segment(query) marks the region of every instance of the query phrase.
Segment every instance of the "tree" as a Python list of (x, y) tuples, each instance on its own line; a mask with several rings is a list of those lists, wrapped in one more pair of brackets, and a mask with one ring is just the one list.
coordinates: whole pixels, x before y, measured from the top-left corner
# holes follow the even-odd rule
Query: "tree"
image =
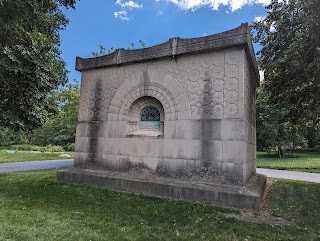
[[(112, 47), (108, 49), (107, 49), (102, 45), (99, 45), (99, 52), (91, 52), (91, 54), (95, 57), (97, 57), (105, 55), (106, 53), (105, 51), (107, 50), (108, 52), (108, 54), (112, 53), (116, 50)], [(135, 50), (135, 46), (134, 42), (131, 42), (130, 47), (127, 48), (127, 50)], [(139, 44), (140, 44), (142, 48), (146, 48), (147, 45), (141, 40), (139, 40)]]
[(61, 6), (74, 8), (76, 0), (0, 0), (0, 77), (1, 81), (0, 90), (0, 122), (1, 126), (19, 129), (30, 130), (43, 124), (53, 108), (48, 98), (52, 91), (67, 82), (65, 63), (61, 57), (61, 53), (58, 48), (60, 41), (59, 31), (65, 28), (68, 22), (61, 10)]
[(52, 96), (52, 101), (57, 109), (57, 114), (51, 115), (46, 123), (41, 127), (34, 131), (33, 143), (44, 146), (47, 145), (64, 145), (69, 144), (75, 142), (76, 126), (78, 118), (79, 105), (80, 93), (80, 88), (78, 84), (69, 84), (66, 88), (62, 88), (58, 91), (54, 92)]
[(320, 30), (320, 0), (285, 0), (280, 2), (274, 1), (266, 7), (267, 11), (267, 16), (262, 20), (258, 22), (254, 22), (252, 26), (253, 40), (262, 44), (262, 50), (258, 52), (259, 62), (260, 67), (264, 72), (264, 88), (269, 94), (269, 101), (275, 105), (277, 109), (285, 108), (287, 111), (285, 118), (291, 121), (293, 125), (298, 125), (302, 128), (304, 123), (312, 121), (316, 126), (320, 121)]
[(0, 146), (7, 146), (15, 144), (24, 144), (28, 142), (26, 132), (22, 131), (15, 131), (8, 128), (6, 128), (0, 127)]
[(303, 146), (307, 143), (301, 132), (298, 126), (294, 125), (286, 118), (288, 110), (284, 108), (278, 108), (273, 104), (268, 102), (269, 93), (265, 92), (263, 88), (257, 88), (257, 98), (256, 102), (257, 114), (256, 124), (257, 128), (257, 149), (265, 149), (267, 150), (271, 147), (277, 147), (277, 154), (280, 158), (284, 156), (284, 147), (288, 147), (292, 150), (296, 145)]

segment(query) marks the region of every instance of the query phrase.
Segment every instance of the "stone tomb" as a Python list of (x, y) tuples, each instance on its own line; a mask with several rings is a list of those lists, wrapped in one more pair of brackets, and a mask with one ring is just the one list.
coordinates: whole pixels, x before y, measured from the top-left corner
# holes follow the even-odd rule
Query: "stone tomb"
[(57, 175), (59, 180), (127, 191), (191, 200), (202, 201), (258, 211), (266, 180), (265, 176), (256, 173), (255, 89), (259, 84), (259, 76), (248, 25), (243, 23), (240, 27), (215, 35), (191, 39), (172, 38), (167, 42), (153, 47), (135, 50), (119, 49), (112, 53), (101, 57), (85, 59), (77, 57), (76, 69), (82, 72), (79, 119), (77, 128), (75, 158), (75, 169), (58, 171)]

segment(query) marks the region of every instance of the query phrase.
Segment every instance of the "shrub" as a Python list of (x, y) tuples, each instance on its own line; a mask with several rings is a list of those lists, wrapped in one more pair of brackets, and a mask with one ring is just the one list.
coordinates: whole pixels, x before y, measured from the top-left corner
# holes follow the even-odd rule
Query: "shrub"
[(53, 146), (49, 145), (47, 146), (34, 146), (33, 149), (34, 151), (49, 152), (63, 152), (64, 150), (62, 146)]
[(8, 146), (14, 144), (18, 144), (27, 143), (27, 136), (26, 132), (22, 131), (15, 131), (8, 128), (6, 128), (0, 127), (0, 146)]
[(310, 148), (308, 149), (312, 152), (320, 152), (320, 145), (317, 145), (312, 148)]
[(50, 152), (61, 152), (65, 151), (63, 147), (61, 146), (50, 146), (52, 145), (45, 146), (27, 145), (11, 145), (13, 146), (8, 146), (4, 149), (10, 149), (18, 151), (33, 151)]
[(33, 151), (34, 146), (32, 145), (25, 144), (23, 145), (12, 145), (8, 148), (10, 149), (18, 151)]
[(63, 146), (63, 147), (65, 151), (75, 151), (75, 143), (72, 143), (68, 144)]

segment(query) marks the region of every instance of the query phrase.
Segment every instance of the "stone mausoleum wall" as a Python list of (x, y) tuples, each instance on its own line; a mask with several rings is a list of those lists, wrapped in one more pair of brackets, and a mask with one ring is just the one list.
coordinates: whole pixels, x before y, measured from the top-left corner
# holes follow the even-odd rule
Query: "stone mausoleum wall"
[[(109, 56), (92, 59), (77, 59), (77, 69), (82, 71), (79, 120), (77, 130), (75, 157), (75, 165), (79, 167), (98, 167), (110, 170), (127, 170), (135, 166), (144, 167), (161, 175), (178, 177), (183, 176), (210, 176), (222, 182), (245, 185), (256, 172), (255, 159), (256, 142), (255, 109), (255, 89), (259, 83), (258, 72), (253, 54), (250, 36), (247, 25), (243, 25), (239, 28), (220, 34), (201, 38), (186, 40), (175, 38), (159, 46), (146, 49), (129, 51), (119, 50)], [(140, 130), (138, 122), (141, 110), (147, 106), (153, 106), (160, 111), (160, 128), (158, 132)]]

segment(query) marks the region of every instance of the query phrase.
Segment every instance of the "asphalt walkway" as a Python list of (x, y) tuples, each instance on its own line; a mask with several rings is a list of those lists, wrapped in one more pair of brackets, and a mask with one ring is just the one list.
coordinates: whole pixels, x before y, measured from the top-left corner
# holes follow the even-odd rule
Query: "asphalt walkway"
[(25, 171), (34, 170), (49, 169), (56, 168), (69, 167), (73, 166), (74, 160), (72, 159), (68, 159), (70, 160), (56, 160), (36, 161), (22, 162), (4, 163), (0, 163), (0, 173), (7, 172)]
[[(74, 163), (74, 160), (71, 159), (67, 160), (59, 160), (37, 161), (24, 162), (4, 163), (0, 163), (0, 173), (9, 172), (23, 171), (34, 170), (48, 169), (57, 168), (68, 167), (72, 167)], [(269, 169), (261, 168), (257, 168), (257, 172), (268, 176), (268, 177), (288, 179), (303, 181), (307, 181), (311, 182), (320, 183), (320, 174), (313, 173), (297, 172), (281, 170)]]
[(257, 172), (269, 176), (267, 177), (279, 178), (297, 180), (302, 181), (306, 181), (311, 182), (320, 183), (320, 174), (313, 173), (299, 172), (290, 171), (282, 170), (269, 169), (261, 168), (257, 168)]

